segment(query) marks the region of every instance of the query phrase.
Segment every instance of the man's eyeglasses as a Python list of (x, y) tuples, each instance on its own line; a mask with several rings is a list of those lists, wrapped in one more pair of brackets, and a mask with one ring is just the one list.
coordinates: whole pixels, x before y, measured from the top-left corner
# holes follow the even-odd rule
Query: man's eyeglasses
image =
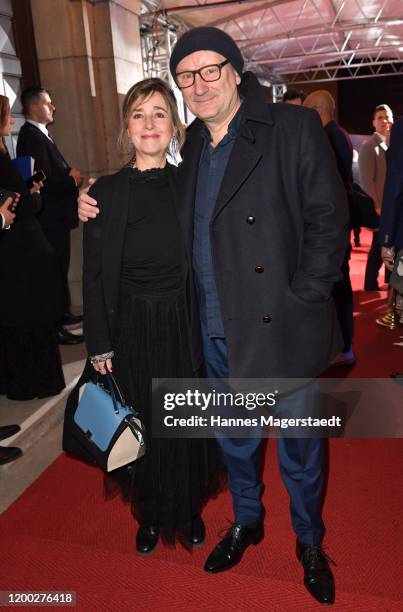
[(229, 63), (229, 60), (225, 60), (218, 64), (214, 64), (205, 66), (197, 70), (190, 70), (182, 72), (176, 74), (176, 81), (180, 89), (184, 89), (193, 85), (195, 81), (195, 75), (198, 74), (206, 82), (211, 82), (219, 80), (221, 76), (221, 71), (224, 66)]

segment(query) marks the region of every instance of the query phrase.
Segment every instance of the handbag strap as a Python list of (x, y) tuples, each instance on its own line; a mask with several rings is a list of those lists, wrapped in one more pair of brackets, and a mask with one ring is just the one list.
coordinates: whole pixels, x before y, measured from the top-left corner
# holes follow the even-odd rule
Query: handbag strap
[[(105, 379), (111, 396), (114, 408), (115, 413), (117, 414), (119, 413), (118, 400), (123, 407), (129, 407), (120, 389), (114, 376), (109, 372), (102, 376), (102, 381)], [(139, 413), (131, 405), (130, 408), (134, 416), (138, 416)]]
[[(123, 399), (118, 388), (115, 380), (111, 374), (107, 372), (104, 376), (106, 380), (112, 400), (114, 408), (115, 414), (118, 414), (119, 412), (115, 391), (115, 387), (117, 388), (121, 397), (121, 399)], [(123, 404), (124, 406), (124, 402), (122, 402)]]

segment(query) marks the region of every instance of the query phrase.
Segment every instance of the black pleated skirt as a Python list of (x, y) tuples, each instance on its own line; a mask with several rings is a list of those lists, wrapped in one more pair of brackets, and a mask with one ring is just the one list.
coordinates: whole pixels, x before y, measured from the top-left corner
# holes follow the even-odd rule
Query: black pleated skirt
[(135, 407), (145, 425), (147, 450), (145, 456), (129, 466), (109, 474), (105, 480), (107, 496), (120, 492), (125, 500), (130, 502), (133, 514), (141, 525), (158, 526), (166, 543), (173, 544), (182, 527), (202, 510), (204, 504), (224, 487), (225, 473), (220, 449), (214, 439), (169, 439), (153, 438), (151, 434), (152, 426), (152, 378), (193, 378), (190, 354), (185, 299), (183, 293), (174, 293), (162, 296), (142, 296), (125, 293), (121, 294), (115, 343), (114, 373), (126, 399)]

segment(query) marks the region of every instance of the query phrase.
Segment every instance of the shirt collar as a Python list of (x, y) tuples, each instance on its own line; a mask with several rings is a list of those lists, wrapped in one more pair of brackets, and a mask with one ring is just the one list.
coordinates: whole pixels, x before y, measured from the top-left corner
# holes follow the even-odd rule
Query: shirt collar
[(376, 136), (377, 134), (378, 139), (384, 143), (386, 143), (386, 137), (379, 133), (380, 132), (375, 131)]
[[(228, 130), (226, 135), (224, 136), (222, 140), (227, 139), (234, 139), (238, 130), (241, 120), (242, 113), (243, 107), (243, 98), (241, 95), (241, 103), (239, 108), (231, 121), (228, 126)], [(201, 136), (202, 134), (203, 139), (209, 143), (213, 140), (208, 129), (204, 123), (202, 123)]]
[(48, 130), (47, 129), (45, 124), (42, 124), (30, 119), (27, 119), (27, 122), (35, 126), (36, 127), (49, 138)]

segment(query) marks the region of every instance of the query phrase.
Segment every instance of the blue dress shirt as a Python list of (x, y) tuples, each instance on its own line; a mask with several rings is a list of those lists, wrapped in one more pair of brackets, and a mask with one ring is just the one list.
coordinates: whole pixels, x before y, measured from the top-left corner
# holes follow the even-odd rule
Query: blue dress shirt
[(241, 119), (242, 105), (229, 125), (227, 133), (217, 146), (213, 147), (211, 143), (211, 135), (204, 125), (202, 134), (204, 142), (198, 168), (194, 218), (193, 257), (193, 267), (200, 308), (200, 314), (203, 331), (211, 338), (225, 338), (224, 329), (215, 279), (213, 266), (210, 233), (210, 224), (228, 161), (232, 151)]

